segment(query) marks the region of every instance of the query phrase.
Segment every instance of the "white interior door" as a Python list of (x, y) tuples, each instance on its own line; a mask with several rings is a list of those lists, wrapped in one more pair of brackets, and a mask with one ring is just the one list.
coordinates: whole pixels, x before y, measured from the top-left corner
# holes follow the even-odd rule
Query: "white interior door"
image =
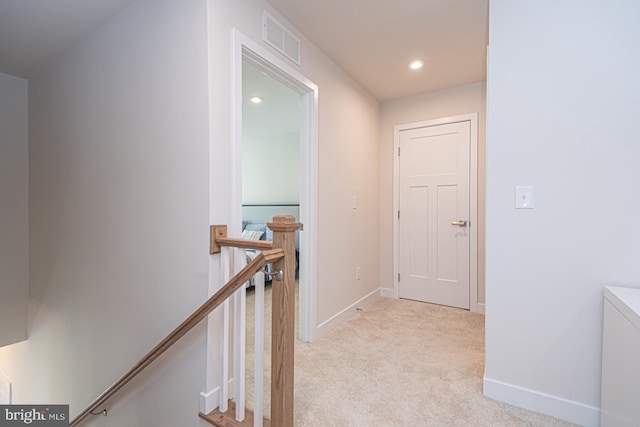
[(399, 297), (467, 309), (470, 305), (470, 241), (469, 230), (470, 208), (469, 186), (470, 166), (470, 121), (445, 124), (402, 130), (399, 139), (399, 255), (398, 259), (399, 277)]

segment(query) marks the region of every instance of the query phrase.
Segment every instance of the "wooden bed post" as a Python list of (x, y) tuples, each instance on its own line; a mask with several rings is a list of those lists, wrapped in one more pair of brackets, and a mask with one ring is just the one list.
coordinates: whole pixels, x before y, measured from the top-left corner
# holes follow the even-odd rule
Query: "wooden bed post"
[(302, 224), (298, 223), (293, 215), (276, 215), (268, 226), (273, 232), (273, 249), (283, 248), (285, 256), (273, 264), (273, 271), (282, 270), (284, 274), (283, 281), (272, 280), (272, 357), (271, 380), (271, 425), (281, 427), (293, 427), (294, 391), (295, 298), (295, 232), (302, 228)]

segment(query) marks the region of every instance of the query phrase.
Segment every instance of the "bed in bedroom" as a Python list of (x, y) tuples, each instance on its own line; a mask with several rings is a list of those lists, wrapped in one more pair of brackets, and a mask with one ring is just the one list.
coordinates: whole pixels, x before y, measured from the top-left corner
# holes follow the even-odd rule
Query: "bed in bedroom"
[[(294, 216), (296, 220), (299, 220), (299, 205), (295, 204), (279, 205), (255, 205), (243, 205), (242, 210), (242, 238), (246, 239), (272, 241), (273, 235), (272, 231), (267, 227), (267, 223), (272, 222), (274, 216), (279, 215), (290, 215)], [(296, 280), (298, 277), (299, 245), (299, 231), (296, 231), (295, 247), (296, 267)], [(255, 257), (255, 251), (247, 250), (247, 263)], [(266, 276), (264, 281), (271, 281), (270, 277)], [(252, 285), (253, 280), (248, 284)]]

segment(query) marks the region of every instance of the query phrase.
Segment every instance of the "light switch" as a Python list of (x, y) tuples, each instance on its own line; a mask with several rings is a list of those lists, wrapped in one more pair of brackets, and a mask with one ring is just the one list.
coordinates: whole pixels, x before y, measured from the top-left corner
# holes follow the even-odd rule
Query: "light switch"
[(533, 186), (516, 186), (515, 193), (515, 209), (533, 209), (534, 205), (534, 195)]
[(357, 196), (352, 196), (352, 209), (354, 209), (354, 210), (358, 208), (358, 200)]

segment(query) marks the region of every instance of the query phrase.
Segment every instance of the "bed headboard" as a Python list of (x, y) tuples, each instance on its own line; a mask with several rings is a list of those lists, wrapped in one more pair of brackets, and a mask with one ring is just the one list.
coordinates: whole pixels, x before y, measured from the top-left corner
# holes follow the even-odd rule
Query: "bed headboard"
[(252, 223), (265, 223), (272, 222), (273, 217), (276, 215), (293, 215), (298, 222), (299, 220), (299, 204), (288, 204), (284, 205), (242, 205), (242, 220)]

